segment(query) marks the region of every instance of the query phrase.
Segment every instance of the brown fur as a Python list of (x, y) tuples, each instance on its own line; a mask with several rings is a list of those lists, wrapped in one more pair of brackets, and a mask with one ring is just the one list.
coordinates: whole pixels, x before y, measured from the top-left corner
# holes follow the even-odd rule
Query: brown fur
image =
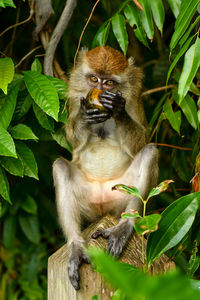
[(102, 47), (97, 47), (89, 51), (88, 51), (87, 55), (86, 55), (89, 66), (95, 71), (100, 74), (104, 73), (107, 74), (112, 74), (116, 75), (121, 73), (122, 72), (127, 68), (128, 64), (126, 57), (119, 51), (112, 48), (108, 46), (100, 46)]

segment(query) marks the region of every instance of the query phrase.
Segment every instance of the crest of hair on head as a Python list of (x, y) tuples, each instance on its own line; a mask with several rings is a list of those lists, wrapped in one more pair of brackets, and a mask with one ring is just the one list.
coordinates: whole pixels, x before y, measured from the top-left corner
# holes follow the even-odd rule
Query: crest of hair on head
[(113, 74), (117, 75), (124, 71), (127, 67), (128, 65), (128, 61), (124, 55), (119, 51), (112, 48), (108, 46), (101, 46), (93, 49), (87, 52), (86, 57), (88, 63), (91, 68), (99, 74), (103, 73), (109, 75), (109, 74)]

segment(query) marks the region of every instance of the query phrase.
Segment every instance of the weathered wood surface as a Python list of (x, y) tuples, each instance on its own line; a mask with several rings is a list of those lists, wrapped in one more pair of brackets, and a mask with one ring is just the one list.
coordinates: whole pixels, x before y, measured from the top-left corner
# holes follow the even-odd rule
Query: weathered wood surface
[[(83, 264), (80, 269), (80, 289), (78, 292), (74, 290), (68, 278), (66, 263), (68, 259), (68, 248), (66, 244), (50, 257), (48, 263), (48, 300), (90, 300), (93, 295), (97, 294), (101, 300), (109, 300), (113, 293), (112, 290), (99, 274), (93, 271), (90, 265)], [(96, 223), (91, 224), (88, 228), (84, 230), (83, 234), (88, 245), (94, 247), (107, 248), (107, 241), (100, 236), (97, 240), (91, 239), (92, 233), (99, 229), (103, 229), (111, 227), (117, 224), (118, 221), (114, 218), (110, 216), (106, 216)], [(142, 268), (142, 253), (141, 238), (135, 232), (124, 250), (120, 261), (128, 263), (140, 268)], [(168, 259), (164, 254), (155, 262), (154, 262), (151, 268), (151, 272), (154, 274), (162, 273), (175, 267), (174, 263)]]

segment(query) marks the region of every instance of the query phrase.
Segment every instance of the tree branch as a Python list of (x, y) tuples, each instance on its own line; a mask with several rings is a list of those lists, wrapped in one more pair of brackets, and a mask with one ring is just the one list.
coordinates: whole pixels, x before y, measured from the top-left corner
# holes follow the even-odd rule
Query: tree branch
[(77, 4), (77, 0), (67, 0), (66, 3), (65, 7), (57, 24), (57, 25), (54, 30), (49, 43), (47, 47), (44, 59), (44, 74), (48, 75), (53, 76), (53, 60), (56, 48), (58, 44), (63, 33), (67, 26), (75, 8)]
[(145, 92), (143, 92), (141, 96), (143, 97), (149, 95), (153, 93), (158, 92), (165, 90), (174, 88), (175, 85), (171, 84), (171, 85), (160, 87), (149, 90)]

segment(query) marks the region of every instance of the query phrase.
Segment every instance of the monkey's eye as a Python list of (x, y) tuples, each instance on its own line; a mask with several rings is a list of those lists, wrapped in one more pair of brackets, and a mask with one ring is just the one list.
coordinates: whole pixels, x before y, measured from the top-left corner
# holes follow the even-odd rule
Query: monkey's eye
[(114, 85), (114, 81), (112, 80), (108, 80), (108, 82), (107, 80), (105, 84), (111, 87), (112, 86)]
[(90, 79), (92, 82), (97, 83), (98, 82), (98, 78), (94, 76), (91, 76)]

